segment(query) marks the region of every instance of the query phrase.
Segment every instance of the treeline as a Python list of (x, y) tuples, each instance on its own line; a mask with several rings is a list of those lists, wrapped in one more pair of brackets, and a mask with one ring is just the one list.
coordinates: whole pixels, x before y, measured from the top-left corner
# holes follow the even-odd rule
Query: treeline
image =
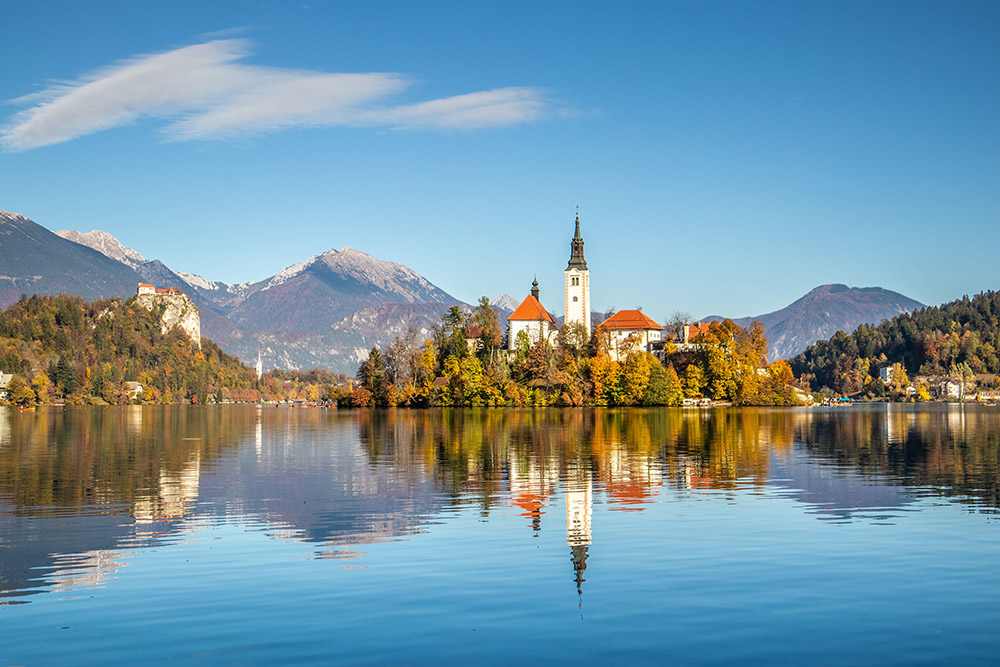
[[(34, 296), (22, 298), (0, 314), (0, 371), (15, 375), (7, 388), (9, 401), (22, 405), (63, 400), (72, 403), (99, 403), (120, 404), (138, 401), (164, 403), (221, 401), (222, 388), (256, 389), (257, 380), (254, 372), (209, 340), (203, 338), (199, 349), (180, 329), (161, 333), (160, 311), (137, 306), (133, 299), (127, 301), (117, 298), (88, 302), (77, 296)], [(127, 382), (138, 382), (143, 389), (137, 394)]]
[(612, 358), (612, 343), (606, 331), (598, 328), (588, 339), (583, 326), (571, 324), (560, 329), (553, 342), (545, 339), (532, 343), (524, 332), (519, 333), (512, 350), (504, 349), (501, 325), (485, 296), (471, 312), (465, 314), (455, 305), (443, 317), (428, 339), (421, 339), (415, 330), (380, 349), (374, 346), (357, 371), (358, 385), (338, 395), (340, 405), (362, 407), (496, 406), (679, 406), (687, 398), (708, 398), (743, 405), (794, 405), (793, 377), (787, 363), (766, 364), (767, 341), (758, 322), (746, 331), (728, 320), (711, 326), (710, 331), (695, 339), (696, 347), (680, 353), (669, 342), (663, 351), (664, 362), (640, 348), (636, 340), (617, 346), (619, 359)]
[(989, 291), (936, 307), (928, 307), (909, 314), (905, 313), (876, 325), (862, 325), (850, 335), (840, 330), (829, 340), (818, 342), (790, 361), (793, 372), (818, 390), (824, 389), (848, 396), (857, 394), (882, 395), (887, 389), (879, 378), (879, 369), (897, 364), (894, 383), (898, 392), (899, 371), (909, 375), (945, 376), (964, 381), (978, 374), (1000, 373), (1000, 293)]

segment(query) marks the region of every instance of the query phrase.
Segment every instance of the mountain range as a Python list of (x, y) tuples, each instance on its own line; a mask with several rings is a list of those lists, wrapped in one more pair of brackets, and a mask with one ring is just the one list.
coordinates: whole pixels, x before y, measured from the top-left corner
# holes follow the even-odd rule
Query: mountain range
[(203, 334), (231, 353), (251, 362), (261, 352), (265, 367), (302, 368), (319, 367), (352, 374), (373, 345), (383, 345), (413, 327), (426, 336), (450, 305), (462, 303), (403, 264), (379, 260), (361, 251), (346, 247), (327, 251), (289, 267), (264, 280), (241, 284), (229, 284), (178, 271), (125, 246), (107, 232), (50, 231), (22, 215), (0, 211), (0, 307), (7, 307), (23, 294), (73, 293), (88, 299), (134, 296), (138, 282), (183, 289), (200, 310)]
[[(0, 307), (7, 307), (23, 294), (73, 293), (88, 299), (134, 296), (138, 281), (182, 288), (201, 311), (202, 333), (228, 352), (251, 362), (261, 353), (266, 368), (323, 368), (352, 374), (373, 345), (381, 346), (412, 329), (425, 336), (451, 305), (469, 307), (403, 264), (381, 260), (353, 248), (330, 249), (257, 282), (231, 284), (210, 280), (196, 274), (177, 271), (124, 245), (108, 232), (50, 231), (22, 215), (0, 211)], [(900, 294), (879, 288), (850, 288), (843, 285), (822, 285), (783, 309), (755, 317), (735, 318), (739, 325), (760, 319), (771, 342), (771, 359), (788, 358), (841, 329), (851, 331), (862, 323), (874, 323), (923, 305)], [(502, 322), (518, 306), (519, 300), (503, 293), (490, 303)], [(604, 314), (594, 313), (595, 324)]]
[[(896, 292), (877, 287), (852, 288), (842, 284), (827, 284), (815, 288), (789, 305), (777, 311), (751, 317), (731, 318), (737, 324), (744, 327), (755, 321), (760, 321), (764, 326), (769, 342), (770, 360), (790, 359), (817, 341), (831, 338), (839, 329), (850, 333), (863, 324), (876, 324), (905, 312), (910, 312), (923, 308), (923, 304)], [(711, 316), (704, 321), (722, 320), (720, 316)]]

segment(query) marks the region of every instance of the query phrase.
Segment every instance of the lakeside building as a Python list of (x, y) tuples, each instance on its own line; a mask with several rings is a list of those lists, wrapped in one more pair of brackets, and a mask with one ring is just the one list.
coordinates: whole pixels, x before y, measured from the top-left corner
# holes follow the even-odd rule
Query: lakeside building
[[(614, 360), (622, 360), (632, 351), (651, 351), (663, 342), (663, 327), (638, 310), (622, 310), (613, 314), (596, 327), (592, 327), (590, 287), (590, 271), (584, 255), (584, 240), (581, 234), (579, 212), (576, 213), (574, 234), (570, 244), (570, 258), (564, 273), (564, 287), (565, 325), (577, 324), (582, 328), (588, 340), (593, 332), (605, 332), (608, 336), (609, 353)], [(553, 318), (540, 302), (537, 278), (532, 284), (531, 292), (508, 318), (507, 350), (515, 350), (518, 335), (524, 331), (530, 344), (544, 340), (553, 342), (558, 329)], [(688, 341), (708, 329), (709, 323), (683, 326), (683, 345), (694, 347)]]
[(532, 284), (531, 292), (518, 307), (508, 318), (509, 327), (508, 342), (508, 350), (514, 350), (516, 346), (516, 339), (520, 332), (524, 331), (531, 345), (542, 340), (552, 341), (557, 330), (554, 320), (539, 301), (539, 286), (536, 278)]
[(628, 309), (618, 311), (598, 325), (597, 330), (605, 333), (608, 337), (608, 351), (612, 359), (617, 361), (622, 360), (630, 353), (636, 351), (650, 351), (655, 343), (659, 343), (662, 339), (662, 333), (663, 327), (637, 309)]
[(8, 387), (13, 378), (13, 374), (6, 374), (0, 371), (0, 399), (6, 399), (8, 395)]

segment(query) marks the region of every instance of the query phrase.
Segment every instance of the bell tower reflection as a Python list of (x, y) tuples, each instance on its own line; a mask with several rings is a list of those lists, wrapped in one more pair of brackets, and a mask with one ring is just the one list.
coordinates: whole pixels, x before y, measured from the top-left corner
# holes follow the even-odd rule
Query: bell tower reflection
[(592, 492), (592, 482), (590, 472), (586, 467), (571, 464), (567, 474), (566, 487), (567, 543), (571, 550), (571, 559), (573, 564), (578, 594), (582, 596), (582, 584), (585, 580), (583, 575), (587, 566), (588, 548), (591, 542)]

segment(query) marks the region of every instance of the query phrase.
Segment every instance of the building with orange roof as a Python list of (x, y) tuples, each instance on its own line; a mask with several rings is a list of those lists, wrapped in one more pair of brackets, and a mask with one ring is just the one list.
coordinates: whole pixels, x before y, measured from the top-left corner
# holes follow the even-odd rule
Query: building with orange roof
[(714, 322), (700, 322), (702, 323), (685, 324), (681, 327), (680, 334), (676, 336), (673, 342), (678, 351), (688, 352), (700, 349), (703, 345), (692, 342), (699, 336), (709, 332)]
[(532, 291), (508, 318), (508, 350), (514, 350), (519, 333), (523, 331), (531, 344), (543, 340), (551, 341), (556, 332), (557, 328), (552, 318), (539, 301), (539, 288), (537, 279), (532, 282)]
[(630, 353), (634, 351), (649, 351), (652, 345), (662, 340), (662, 333), (663, 327), (637, 309), (630, 309), (617, 312), (597, 326), (597, 330), (607, 336), (609, 354), (614, 361), (624, 359)]
[(137, 295), (147, 294), (151, 294), (155, 293), (155, 286), (151, 284), (145, 283), (139, 283), (137, 290)]
[(703, 323), (686, 324), (683, 331), (684, 337), (683, 343), (688, 343), (699, 335), (709, 332), (712, 322), (707, 322)]

